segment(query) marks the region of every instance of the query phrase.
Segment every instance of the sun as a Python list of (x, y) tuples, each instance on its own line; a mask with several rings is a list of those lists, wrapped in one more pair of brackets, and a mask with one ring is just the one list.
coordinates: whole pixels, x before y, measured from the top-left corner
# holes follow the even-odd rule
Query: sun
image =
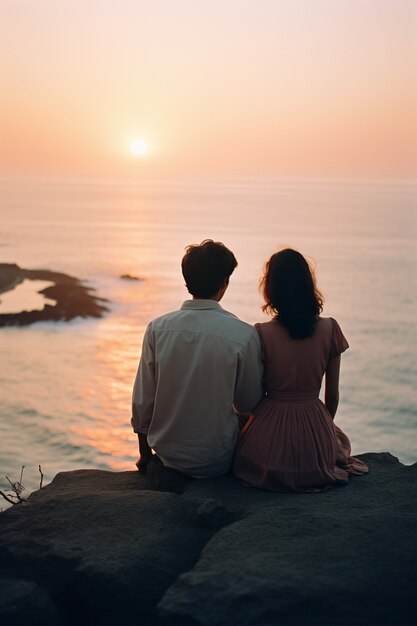
[(136, 139), (132, 140), (130, 148), (131, 148), (131, 153), (136, 156), (144, 156), (147, 154), (148, 150), (148, 146), (146, 142), (142, 139)]

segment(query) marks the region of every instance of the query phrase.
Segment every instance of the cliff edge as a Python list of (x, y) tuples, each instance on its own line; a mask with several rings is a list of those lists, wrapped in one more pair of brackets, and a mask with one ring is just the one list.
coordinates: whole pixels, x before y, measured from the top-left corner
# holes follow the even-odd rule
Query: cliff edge
[(255, 625), (407, 625), (416, 623), (417, 524), (416, 489), (417, 465), (405, 466), (389, 453), (369, 454), (360, 456), (370, 467), (370, 474), (352, 479), (348, 485), (317, 494), (276, 494), (244, 487), (232, 475), (210, 480), (189, 480), (174, 474), (147, 473), (82, 470), (58, 474), (51, 484), (32, 494), (26, 504), (14, 506), (0, 515), (0, 624), (148, 624)]

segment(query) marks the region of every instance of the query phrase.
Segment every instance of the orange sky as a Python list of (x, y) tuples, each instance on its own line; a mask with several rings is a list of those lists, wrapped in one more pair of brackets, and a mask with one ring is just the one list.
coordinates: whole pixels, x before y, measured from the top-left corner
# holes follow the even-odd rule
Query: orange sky
[[(202, 176), (337, 176), (408, 177), (417, 175), (417, 1), (405, 0), (0, 0), (0, 44), (1, 70), (0, 165), (3, 173), (173, 177)], [(142, 138), (150, 145), (147, 157), (132, 157), (129, 145), (134, 138)]]

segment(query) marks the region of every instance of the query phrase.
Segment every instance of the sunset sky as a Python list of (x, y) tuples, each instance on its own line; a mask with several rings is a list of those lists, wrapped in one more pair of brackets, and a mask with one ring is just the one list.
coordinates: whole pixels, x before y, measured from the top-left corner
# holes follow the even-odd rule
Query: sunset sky
[[(324, 176), (416, 177), (417, 171), (417, 0), (0, 0), (0, 37), (1, 73), (0, 162), (2, 174), (43, 174), (128, 177), (251, 176), (257, 177)], [(139, 153), (132, 152), (132, 141), (145, 142), (147, 154)]]

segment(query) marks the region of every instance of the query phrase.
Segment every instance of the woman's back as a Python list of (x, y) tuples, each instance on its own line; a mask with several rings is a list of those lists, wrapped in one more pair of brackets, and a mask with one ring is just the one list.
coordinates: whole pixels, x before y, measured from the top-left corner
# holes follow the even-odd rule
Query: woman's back
[(247, 484), (270, 490), (319, 491), (333, 485), (347, 483), (349, 475), (366, 473), (367, 468), (360, 460), (350, 456), (350, 440), (334, 423), (328, 409), (318, 397), (323, 377), (335, 359), (340, 359), (340, 354), (348, 348), (348, 344), (337, 322), (332, 318), (319, 318), (312, 335), (303, 339), (293, 339), (286, 327), (276, 320), (256, 325), (262, 345), (265, 370), (264, 375), (265, 398), (256, 409), (252, 418), (242, 433), (237, 447), (234, 464), (234, 473)]
[(338, 323), (332, 318), (319, 318), (313, 334), (309, 337), (304, 339), (292, 339), (287, 329), (276, 320), (256, 325), (260, 338), (263, 351), (265, 368), (264, 381), (265, 390), (267, 395), (279, 392), (313, 392), (318, 396), (324, 374), (330, 358), (339, 354), (348, 348), (348, 344), (342, 333)]
[[(234, 472), (245, 484), (272, 490), (317, 491), (336, 484), (346, 484), (349, 475), (365, 473), (368, 469), (361, 461), (350, 456), (350, 440), (333, 422), (338, 405), (340, 356), (349, 346), (338, 324), (334, 319), (319, 317), (323, 307), (323, 298), (315, 283), (314, 274), (305, 258), (296, 250), (286, 249), (272, 255), (266, 265), (261, 284), (265, 303), (262, 308), (274, 317), (272, 321), (256, 325), (263, 349), (264, 367), (264, 398), (243, 430), (237, 446), (234, 463)], [(318, 398), (324, 374), (326, 378), (325, 404)]]

